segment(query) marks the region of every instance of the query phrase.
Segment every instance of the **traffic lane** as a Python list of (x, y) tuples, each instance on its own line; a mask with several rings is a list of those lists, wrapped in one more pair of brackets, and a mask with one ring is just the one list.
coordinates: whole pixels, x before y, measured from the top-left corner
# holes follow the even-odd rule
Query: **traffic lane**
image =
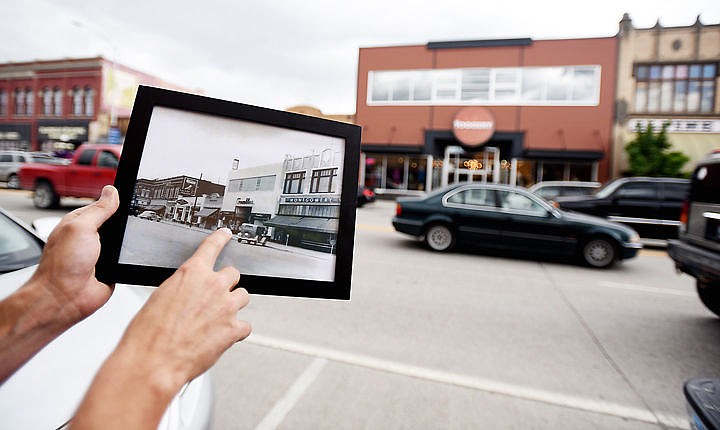
[(554, 428), (656, 429), (660, 426), (641, 421), (520, 398), (462, 386), (462, 380), (452, 383), (439, 382), (429, 378), (410, 376), (375, 368), (352, 365), (311, 355), (261, 347), (248, 342), (253, 336), (225, 353), (214, 369), (216, 401), (213, 429), (251, 428), (308, 429), (405, 428)]
[[(650, 258), (642, 258), (639, 263), (646, 266), (649, 279), (644, 282), (636, 277), (634, 282), (614, 283), (601, 280), (581, 283), (576, 280), (558, 277), (557, 285), (587, 327), (589, 333), (594, 336), (606, 355), (653, 410), (662, 411), (680, 410), (684, 400), (682, 385), (686, 380), (696, 376), (711, 376), (720, 374), (720, 342), (720, 320), (701, 304), (694, 289), (694, 280), (688, 276), (671, 273), (663, 284), (652, 278), (665, 274), (665, 264), (667, 257), (659, 259), (654, 261)], [(608, 295), (610, 289), (615, 292)]]
[(32, 200), (33, 192), (22, 190), (0, 189), (0, 207), (10, 212), (15, 216), (30, 225), (35, 219), (43, 217), (61, 217), (67, 213), (75, 209), (86, 205), (94, 201), (93, 199), (65, 198), (61, 199), (60, 207), (55, 209), (39, 209), (34, 207)]
[[(607, 359), (554, 286), (545, 277), (543, 263), (460, 254), (435, 254), (406, 243), (401, 245), (391, 236), (379, 234), (359, 234), (352, 302), (327, 302), (255, 296), (243, 317), (252, 320), (255, 334), (283, 339), (406, 365), (448, 372), (576, 398), (586, 401), (603, 401), (643, 409), (643, 401)], [(387, 241), (385, 247), (363, 245)]]

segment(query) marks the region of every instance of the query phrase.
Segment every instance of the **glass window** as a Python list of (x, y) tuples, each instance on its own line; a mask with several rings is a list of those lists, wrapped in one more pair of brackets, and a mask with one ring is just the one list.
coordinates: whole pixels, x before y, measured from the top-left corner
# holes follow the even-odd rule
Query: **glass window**
[(7, 115), (8, 109), (8, 94), (7, 90), (3, 89), (0, 89), (0, 115)]
[(25, 97), (25, 93), (23, 89), (15, 89), (15, 115), (22, 115), (26, 114), (25, 103), (26, 99)]
[(299, 194), (303, 193), (303, 181), (305, 177), (305, 172), (297, 172), (293, 173), (286, 173), (285, 181), (283, 189), (283, 193), (288, 194)]
[(657, 186), (653, 183), (628, 183), (623, 185), (615, 192), (614, 196), (620, 198), (641, 199), (657, 199)]
[[(712, 112), (714, 108), (716, 64), (668, 64), (664, 65), (636, 66), (636, 89), (635, 112), (675, 112), (684, 113), (701, 112), (705, 113)], [(649, 73), (645, 74), (646, 69)]]
[(24, 112), (28, 115), (32, 115), (34, 112), (35, 101), (35, 97), (34, 92), (30, 89), (26, 89), (26, 112)]
[(87, 116), (91, 116), (94, 115), (94, 99), (95, 94), (93, 89), (89, 87), (86, 87), (84, 93), (84, 102), (85, 110), (84, 114)]
[(495, 207), (495, 199), (494, 190), (490, 189), (467, 189), (454, 194), (448, 198), (448, 203), (461, 204), (474, 206)]
[(83, 111), (83, 96), (84, 98), (83, 90), (77, 87), (73, 88), (73, 100), (72, 98), (73, 103), (72, 114), (75, 115), (82, 115)]
[(7, 163), (13, 162), (12, 157), (10, 154), (0, 154), (0, 162)]
[(413, 91), (412, 99), (420, 101), (430, 100), (432, 93), (432, 79), (430, 73), (422, 73), (414, 80)]
[(547, 210), (533, 200), (526, 196), (516, 192), (508, 191), (499, 191), (501, 202), (501, 208), (514, 211), (520, 211), (543, 215), (547, 213)]
[(42, 107), (43, 115), (51, 115), (53, 106), (52, 101), (52, 93), (50, 89), (46, 87), (43, 91), (42, 97), (43, 105)]
[(394, 189), (405, 189), (405, 158), (402, 156), (387, 156), (387, 162), (385, 184), (385, 188)]
[(410, 82), (409, 78), (405, 78), (399, 79), (394, 83), (392, 90), (392, 101), (408, 101), (410, 98)]
[(670, 201), (684, 201), (688, 198), (689, 188), (689, 184), (673, 183), (663, 183), (664, 193), (664, 199)]
[(96, 152), (96, 150), (92, 149), (88, 149), (81, 153), (78, 159), (77, 164), (80, 165), (91, 165), (93, 159)]
[(337, 184), (338, 168), (332, 168), (330, 169), (326, 169), (316, 170), (312, 172), (310, 188), (310, 193), (331, 193), (335, 192)]
[(6, 217), (0, 214), (0, 273), (5, 273), (24, 268), (38, 263), (42, 253), (42, 246), (40, 241), (36, 239), (29, 233)]
[(63, 112), (63, 98), (62, 91), (60, 88), (56, 87), (53, 92), (54, 111), (54, 115), (57, 116), (62, 116)]
[(98, 157), (97, 165), (100, 167), (105, 167), (116, 168), (118, 164), (118, 159), (113, 152), (105, 151), (101, 151)]

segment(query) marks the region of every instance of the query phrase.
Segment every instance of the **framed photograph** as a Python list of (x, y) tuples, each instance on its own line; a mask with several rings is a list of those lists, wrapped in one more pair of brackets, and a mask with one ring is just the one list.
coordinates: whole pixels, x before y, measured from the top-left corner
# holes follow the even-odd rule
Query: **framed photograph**
[(217, 259), (216, 270), (231, 264), (241, 272), (240, 286), (255, 294), (341, 299), (350, 299), (360, 145), (360, 127), (351, 124), (140, 85), (127, 131), (115, 181), (120, 197), (120, 209), (100, 229), (102, 252), (95, 272), (102, 282), (158, 286), (192, 255), (202, 240), (218, 228), (228, 227), (234, 236)]

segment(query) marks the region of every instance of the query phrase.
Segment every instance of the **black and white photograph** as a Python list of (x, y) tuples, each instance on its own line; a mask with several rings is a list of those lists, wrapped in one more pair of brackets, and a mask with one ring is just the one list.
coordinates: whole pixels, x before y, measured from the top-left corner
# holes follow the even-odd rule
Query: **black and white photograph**
[(216, 260), (215, 270), (232, 265), (242, 274), (237, 286), (256, 294), (350, 300), (359, 165), (360, 127), (347, 123), (149, 86), (139, 86), (114, 183), (120, 195), (120, 209), (100, 228), (101, 250), (96, 273), (102, 281), (158, 286), (192, 255), (203, 240), (218, 229), (230, 229), (232, 237)]
[(334, 276), (343, 166), (344, 141), (339, 138), (165, 107), (156, 106), (153, 110), (135, 187), (119, 260), (121, 264), (177, 267), (190, 257), (205, 236), (224, 226), (233, 231), (233, 239), (218, 259), (218, 266), (234, 265), (243, 274), (328, 281), (332, 281)]

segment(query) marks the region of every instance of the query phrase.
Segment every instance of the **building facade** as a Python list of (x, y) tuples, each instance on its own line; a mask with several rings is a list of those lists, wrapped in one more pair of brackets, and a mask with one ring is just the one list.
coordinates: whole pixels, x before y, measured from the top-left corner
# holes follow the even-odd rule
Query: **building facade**
[(628, 168), (625, 147), (633, 138), (637, 126), (645, 127), (651, 122), (656, 130), (667, 124), (667, 136), (674, 150), (682, 152), (691, 158), (684, 168), (690, 172), (697, 161), (713, 150), (720, 148), (720, 99), (718, 95), (718, 70), (720, 63), (720, 24), (707, 25), (700, 22), (700, 16), (693, 25), (681, 27), (663, 27), (659, 22), (651, 28), (635, 28), (629, 15), (625, 14), (619, 25), (618, 38), (618, 71), (616, 119), (614, 126), (614, 146), (612, 176), (620, 176)]
[(98, 143), (102, 142), (121, 143), (126, 130), (138, 85), (143, 84), (180, 89), (162, 80), (100, 57), (11, 63), (0, 64), (0, 149), (10, 149), (58, 152), (71, 151), (80, 144), (87, 142)]
[(457, 181), (479, 180), (528, 185), (541, 180), (607, 180), (610, 174), (608, 161), (611, 145), (616, 68), (616, 38), (603, 38), (559, 40), (512, 39), (447, 42), (432, 42), (425, 45), (361, 48), (359, 55), (356, 122), (363, 127), (361, 181), (379, 193), (410, 194), (428, 190)]

